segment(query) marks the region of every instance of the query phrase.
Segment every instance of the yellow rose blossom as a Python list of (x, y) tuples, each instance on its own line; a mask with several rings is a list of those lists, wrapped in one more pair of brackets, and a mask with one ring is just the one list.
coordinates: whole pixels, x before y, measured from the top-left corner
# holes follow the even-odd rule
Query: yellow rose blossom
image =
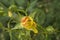
[(28, 30), (30, 30), (34, 32), (34, 33), (38, 33), (38, 30), (36, 28), (37, 25), (36, 24), (31, 17), (27, 16), (23, 17), (21, 20), (21, 24), (23, 27), (24, 28)]

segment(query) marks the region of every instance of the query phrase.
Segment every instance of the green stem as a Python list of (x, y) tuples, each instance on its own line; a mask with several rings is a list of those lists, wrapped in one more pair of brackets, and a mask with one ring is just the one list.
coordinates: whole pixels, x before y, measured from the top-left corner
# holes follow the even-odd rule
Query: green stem
[(12, 32), (10, 31), (9, 30), (10, 40), (12, 40)]
[(45, 34), (45, 38), (46, 36), (45, 40), (48, 40), (48, 33), (47, 32), (42, 26), (38, 25), (44, 32), (43, 34)]
[(44, 31), (46, 32), (46, 30), (41, 26), (37, 24), (39, 28), (40, 28)]
[(46, 35), (46, 39), (44, 40), (48, 40), (48, 36), (49, 35), (45, 34)]
[(8, 23), (8, 31), (10, 36), (10, 40), (12, 40), (12, 36), (10, 27), (10, 23), (12, 19), (10, 19)]
[(27, 12), (23, 10), (17, 10), (22, 12), (25, 13), (26, 17), (27, 16)]

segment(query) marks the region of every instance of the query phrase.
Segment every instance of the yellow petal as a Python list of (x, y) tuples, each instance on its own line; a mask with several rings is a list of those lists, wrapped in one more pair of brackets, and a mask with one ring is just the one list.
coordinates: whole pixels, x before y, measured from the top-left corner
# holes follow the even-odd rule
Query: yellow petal
[(35, 33), (38, 33), (38, 30), (35, 28), (34, 28), (31, 30)]

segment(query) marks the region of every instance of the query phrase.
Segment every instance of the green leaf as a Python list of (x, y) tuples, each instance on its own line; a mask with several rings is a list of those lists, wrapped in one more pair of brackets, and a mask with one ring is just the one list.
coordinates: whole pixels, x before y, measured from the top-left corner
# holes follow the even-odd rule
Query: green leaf
[(54, 30), (53, 26), (48, 26), (46, 29), (49, 34), (52, 33), (54, 33), (55, 29)]
[(15, 3), (19, 6), (24, 6), (25, 4), (25, 0), (15, 0)]
[(33, 12), (28, 15), (33, 18), (33, 20), (36, 14), (37, 14), (37, 10)]
[(3, 26), (1, 22), (0, 24), (0, 28), (4, 27)]
[(5, 23), (6, 25), (6, 23), (9, 19), (9, 17), (7, 16), (0, 16), (0, 22), (4, 24)]
[(12, 27), (12, 30), (17, 29), (22, 29), (22, 27), (20, 23), (19, 23), (17, 24), (16, 25), (13, 29)]
[(26, 11), (32, 12), (33, 11), (35, 6), (36, 6), (37, 0), (36, 0), (32, 2), (31, 2), (29, 6), (27, 7)]
[(45, 19), (45, 14), (43, 10), (37, 9), (38, 10), (35, 16), (35, 19), (38, 24), (41, 25), (44, 23)]

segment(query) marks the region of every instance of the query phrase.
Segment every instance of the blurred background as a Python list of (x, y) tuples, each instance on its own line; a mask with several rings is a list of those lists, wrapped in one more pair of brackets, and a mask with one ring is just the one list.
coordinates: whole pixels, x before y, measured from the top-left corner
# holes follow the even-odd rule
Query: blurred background
[[(60, 0), (0, 0), (0, 40), (60, 40)], [(33, 32), (29, 30), (24, 29), (24, 27), (22, 30), (20, 23), (21, 18), (24, 16), (27, 16), (25, 15), (30, 16), (34, 19), (33, 20), (39, 25), (37, 27), (38, 33), (36, 34)]]

